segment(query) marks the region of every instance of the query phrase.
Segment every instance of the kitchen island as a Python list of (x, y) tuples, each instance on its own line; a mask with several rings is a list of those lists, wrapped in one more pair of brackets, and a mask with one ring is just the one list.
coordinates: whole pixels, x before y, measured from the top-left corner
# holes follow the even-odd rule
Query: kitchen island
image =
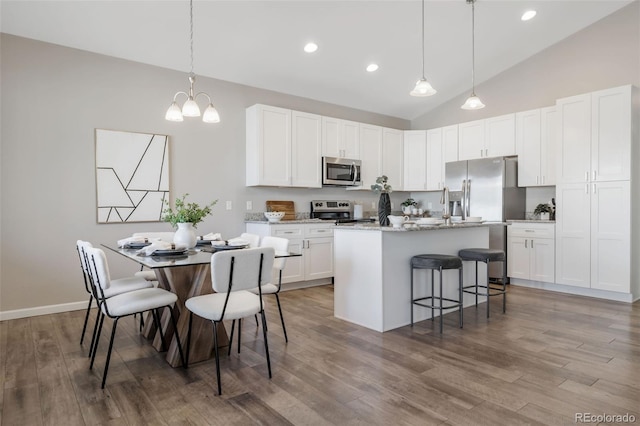
[[(387, 331), (410, 324), (411, 302), (411, 275), (410, 260), (412, 256), (420, 254), (447, 254), (456, 255), (462, 248), (489, 248), (489, 225), (476, 223), (441, 226), (390, 228), (373, 225), (337, 225), (334, 229), (334, 315), (339, 318), (381, 332)], [(443, 271), (444, 284), (443, 296), (457, 299), (457, 272)], [(416, 270), (414, 277), (416, 285), (415, 297), (428, 295), (427, 290), (431, 286), (426, 284), (430, 273), (426, 270)], [(415, 306), (414, 321), (421, 321), (430, 317), (430, 309)], [(465, 285), (474, 279), (474, 264), (465, 262), (464, 267)], [(486, 284), (486, 266), (480, 262), (479, 266), (480, 284)], [(475, 303), (475, 296), (465, 293), (464, 307)], [(478, 301), (484, 301), (484, 297), (480, 297)]]

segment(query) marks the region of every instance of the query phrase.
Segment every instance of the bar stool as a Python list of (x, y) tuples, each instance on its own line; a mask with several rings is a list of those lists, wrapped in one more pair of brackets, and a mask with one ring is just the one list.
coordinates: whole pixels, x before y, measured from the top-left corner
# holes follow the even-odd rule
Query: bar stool
[[(433, 321), (434, 315), (434, 309), (439, 309), (440, 317), (440, 333), (443, 333), (443, 310), (459, 308), (459, 316), (460, 328), (463, 328), (463, 296), (462, 261), (459, 256), (436, 254), (423, 254), (411, 257), (411, 297), (412, 301), (411, 312), (411, 324), (413, 327), (414, 321), (413, 305), (431, 308), (431, 318)], [(431, 295), (424, 297), (414, 298), (414, 269), (431, 269)], [(442, 270), (456, 269), (459, 271), (458, 288), (459, 297), (458, 300), (443, 297), (443, 283)], [(435, 270), (439, 270), (439, 296), (434, 295), (434, 274)], [(448, 306), (443, 306), (443, 301), (453, 303)], [(430, 303), (425, 303), (422, 301), (430, 301)], [(439, 302), (436, 306), (436, 300)]]
[[(499, 249), (477, 248), (461, 249), (458, 254), (463, 261), (475, 261), (475, 284), (462, 287), (464, 292), (475, 295), (475, 304), (477, 308), (479, 295), (487, 297), (487, 319), (490, 315), (490, 297), (503, 295), (503, 313), (506, 313), (506, 261), (505, 252)], [(499, 283), (493, 283), (493, 288), (489, 279), (489, 262), (502, 262), (503, 266), (502, 283), (500, 287), (496, 287)], [(484, 262), (487, 266), (487, 285), (478, 285), (478, 262)], [(487, 292), (481, 292), (483, 288)]]

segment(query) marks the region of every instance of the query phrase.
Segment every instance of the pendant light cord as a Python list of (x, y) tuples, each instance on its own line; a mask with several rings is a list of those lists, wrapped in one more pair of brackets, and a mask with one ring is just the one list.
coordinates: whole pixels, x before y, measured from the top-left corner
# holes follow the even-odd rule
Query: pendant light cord
[(474, 25), (475, 19), (474, 20), (475, 12), (475, 0), (468, 0), (471, 2), (472, 8), (472, 92), (475, 97), (475, 41), (475, 23)]
[(425, 28), (424, 19), (425, 21), (424, 14), (424, 0), (422, 0), (422, 79), (426, 81), (425, 74), (425, 43), (424, 26)]
[(193, 0), (190, 0), (190, 75), (194, 77), (194, 65), (193, 56), (194, 58), (193, 49)]

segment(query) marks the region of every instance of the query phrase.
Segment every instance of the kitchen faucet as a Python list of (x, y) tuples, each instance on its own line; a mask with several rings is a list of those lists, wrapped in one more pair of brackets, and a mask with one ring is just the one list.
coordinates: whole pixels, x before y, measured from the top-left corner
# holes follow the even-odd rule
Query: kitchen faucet
[(450, 209), (449, 192), (449, 188), (445, 186), (442, 191), (442, 193), (440, 203), (444, 205), (442, 218), (444, 219), (445, 225), (449, 225), (450, 223), (451, 214)]

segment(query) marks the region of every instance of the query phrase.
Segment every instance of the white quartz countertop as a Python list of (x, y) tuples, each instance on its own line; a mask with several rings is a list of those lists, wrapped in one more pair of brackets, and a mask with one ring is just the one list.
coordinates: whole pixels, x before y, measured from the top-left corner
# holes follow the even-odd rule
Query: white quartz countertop
[(255, 223), (260, 224), (277, 225), (281, 225), (315, 223), (326, 223), (330, 224), (334, 222), (320, 219), (297, 219), (295, 220), (283, 220), (276, 222), (269, 222), (266, 220), (245, 220), (245, 223)]
[(335, 226), (335, 230), (363, 230), (372, 231), (395, 232), (432, 231), (454, 229), (472, 228), (489, 226), (489, 223), (468, 223), (466, 224), (438, 225), (421, 226), (413, 225), (406, 225), (401, 228), (395, 228), (388, 226), (380, 226), (377, 224), (340, 224)]
[(533, 219), (529, 219), (527, 220), (507, 220), (508, 223), (532, 223), (551, 224), (555, 224), (556, 220), (545, 220)]

